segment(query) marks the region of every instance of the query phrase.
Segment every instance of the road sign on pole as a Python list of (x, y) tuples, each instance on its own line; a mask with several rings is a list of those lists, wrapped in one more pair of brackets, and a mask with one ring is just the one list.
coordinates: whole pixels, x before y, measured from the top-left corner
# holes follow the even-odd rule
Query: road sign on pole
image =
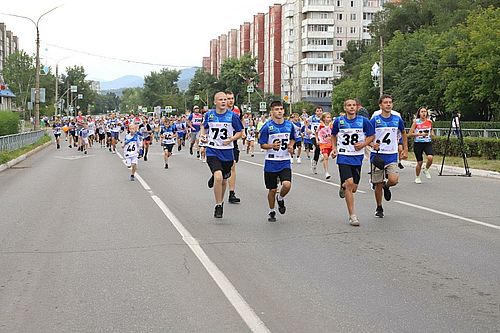
[(253, 84), (249, 84), (247, 87), (247, 93), (254, 93), (255, 89), (254, 91), (254, 87)]
[(194, 95), (194, 100), (197, 101), (201, 98), (200, 97), (199, 95)]
[(70, 89), (71, 93), (76, 93), (78, 88), (77, 87), (76, 85), (71, 85)]
[(260, 102), (259, 107), (259, 111), (261, 112), (265, 112), (267, 108), (267, 106), (266, 102)]

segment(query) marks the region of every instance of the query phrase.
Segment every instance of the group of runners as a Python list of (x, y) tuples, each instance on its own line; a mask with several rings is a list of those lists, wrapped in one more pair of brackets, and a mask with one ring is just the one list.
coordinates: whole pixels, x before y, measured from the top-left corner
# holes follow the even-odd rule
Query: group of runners
[[(214, 94), (214, 109), (203, 112), (197, 106), (187, 115), (160, 118), (130, 115), (117, 118), (114, 113), (107, 117), (83, 117), (80, 113), (76, 118), (56, 119), (53, 126), (57, 147), (60, 148), (60, 138), (64, 132), (70, 148), (74, 146), (84, 153), (96, 142), (114, 153), (119, 142), (122, 148), (126, 165), (131, 169), (130, 180), (134, 181), (138, 160), (142, 157), (146, 162), (150, 144), (154, 142), (161, 144), (164, 152), (164, 168), (169, 169), (169, 160), (176, 144), (178, 152), (187, 146), (189, 153), (207, 164), (212, 175), (208, 181), (208, 187), (213, 189), (215, 201), (214, 218), (223, 218), (225, 191), (229, 187), (228, 203), (242, 202), (236, 195), (236, 167), (240, 154), (238, 142), (241, 138), (247, 154), (254, 157), (254, 148), (256, 140), (265, 156), (264, 169), (264, 178), (269, 208), (268, 221), (273, 222), (277, 221), (276, 206), (279, 214), (286, 214), (285, 198), (292, 188), (292, 163), (301, 163), (302, 149), (311, 163), (311, 172), (317, 175), (317, 165), (321, 162), (327, 180), (331, 178), (329, 167), (329, 158), (336, 159), (340, 178), (339, 196), (346, 201), (349, 225), (360, 226), (353, 200), (361, 178), (361, 168), (365, 155), (370, 161), (370, 179), (375, 195), (376, 204), (375, 217), (384, 218), (382, 199), (391, 200), (391, 188), (399, 182), (398, 172), (400, 160), (408, 158), (408, 136), (413, 137), (415, 142), (414, 147), (417, 162), (415, 183), (422, 183), (419, 173), (423, 172), (427, 179), (431, 178), (429, 169), (432, 164), (432, 121), (428, 119), (426, 108), (419, 109), (408, 134), (401, 116), (393, 110), (393, 99), (388, 95), (381, 96), (379, 102), (380, 110), (374, 112), (370, 119), (368, 114), (362, 110), (360, 103), (353, 99), (344, 101), (344, 111), (336, 118), (318, 106), (311, 117), (305, 111), (300, 115), (295, 113), (286, 118), (283, 104), (277, 100), (271, 103), (269, 116), (254, 117), (250, 114), (244, 114), (234, 104), (234, 93), (227, 91)], [(426, 165), (423, 169), (423, 152), (427, 155)], [(120, 132), (126, 133), (121, 142)]]

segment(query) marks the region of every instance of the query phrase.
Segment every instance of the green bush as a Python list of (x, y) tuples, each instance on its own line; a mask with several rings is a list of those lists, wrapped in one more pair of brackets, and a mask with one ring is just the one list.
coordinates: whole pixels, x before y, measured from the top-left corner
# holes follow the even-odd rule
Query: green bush
[(0, 136), (14, 134), (18, 133), (19, 129), (19, 114), (14, 112), (6, 111), (0, 111)]
[[(500, 129), (500, 122), (479, 122), (481, 121), (473, 122), (468, 122), (462, 121), (461, 120), (460, 125), (463, 129)], [(433, 127), (436, 128), (450, 128), (451, 120), (451, 119), (448, 121), (436, 121), (433, 123)]]
[[(480, 157), (491, 160), (500, 160), (500, 139), (492, 138), (470, 137), (464, 137), (464, 150), (469, 157)], [(432, 138), (434, 154), (438, 155), (443, 155), (446, 149), (447, 137), (440, 136)], [(457, 137), (450, 137), (450, 142), (446, 154), (449, 156), (461, 156), (461, 148)], [(413, 140), (409, 139), (409, 150), (413, 151)]]

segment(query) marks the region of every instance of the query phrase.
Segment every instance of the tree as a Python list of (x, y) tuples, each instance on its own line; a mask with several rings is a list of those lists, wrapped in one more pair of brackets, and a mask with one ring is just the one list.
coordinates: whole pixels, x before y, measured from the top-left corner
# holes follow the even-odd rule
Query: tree
[(96, 95), (95, 100), (93, 106), (94, 104), (93, 112), (91, 113), (98, 114), (104, 114), (109, 110), (118, 110), (120, 105), (120, 100), (118, 96), (114, 93), (112, 92), (108, 92), (107, 94), (103, 95)]
[(179, 94), (179, 90), (177, 83), (180, 73), (178, 70), (170, 70), (165, 68), (158, 72), (152, 72), (145, 77), (144, 83), (143, 94), (142, 93), (144, 104), (149, 107), (172, 105), (171, 100), (173, 95)]
[(246, 96), (246, 87), (252, 81), (255, 87), (258, 83), (258, 74), (255, 68), (256, 58), (252, 58), (249, 54), (246, 54), (239, 59), (229, 58), (225, 60), (221, 67), (221, 71), (219, 79), (220, 83), (233, 92), (235, 96), (235, 102), (240, 105)]
[[(208, 95), (211, 101), (216, 92), (225, 90), (225, 86), (220, 82), (218, 81), (217, 77), (207, 72), (200, 68), (196, 71), (194, 76), (190, 83), (185, 95), (186, 101), (186, 108), (191, 109), (195, 105), (202, 107), (206, 102), (206, 96)], [(194, 96), (199, 95), (201, 99), (198, 101), (194, 101)]]
[(120, 108), (121, 112), (129, 113), (133, 113), (138, 110), (138, 107), (144, 105), (142, 94), (143, 92), (143, 88), (128, 88), (123, 90), (122, 96), (120, 100)]
[[(84, 113), (88, 113), (89, 106), (94, 103), (95, 98), (96, 94), (91, 88), (89, 83), (86, 79), (85, 71), (83, 66), (75, 66), (71, 67), (66, 67), (66, 75), (62, 74), (62, 82), (63, 82), (61, 91), (63, 90), (67, 92), (71, 98), (70, 105), (71, 101), (76, 108)], [(67, 91), (72, 85), (77, 86), (79, 92), (73, 93)], [(83, 99), (79, 100), (78, 98), (78, 94), (83, 94)], [(78, 113), (74, 110), (72, 114)]]
[(4, 78), (9, 87), (16, 96), (16, 104), (23, 109), (26, 108), (27, 103), (30, 99), (31, 87), (34, 87), (35, 79), (35, 69), (34, 58), (30, 56), (25, 52), (21, 50), (22, 51), (17, 51), (9, 56), (6, 61), (3, 71)]

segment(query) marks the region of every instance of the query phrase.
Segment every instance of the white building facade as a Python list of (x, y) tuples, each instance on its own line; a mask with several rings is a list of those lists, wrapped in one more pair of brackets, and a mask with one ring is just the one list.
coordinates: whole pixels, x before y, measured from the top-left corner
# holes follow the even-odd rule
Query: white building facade
[(368, 26), (371, 22), (376, 12), (380, 11), (385, 0), (287, 0), (283, 6), (282, 15), (282, 64), (281, 68), (282, 84), (282, 97), (294, 103), (302, 100), (323, 106), (325, 110), (330, 110), (333, 90), (333, 80), (341, 76), (344, 63), (341, 57), (341, 53), (346, 50), (349, 41), (370, 41)]

